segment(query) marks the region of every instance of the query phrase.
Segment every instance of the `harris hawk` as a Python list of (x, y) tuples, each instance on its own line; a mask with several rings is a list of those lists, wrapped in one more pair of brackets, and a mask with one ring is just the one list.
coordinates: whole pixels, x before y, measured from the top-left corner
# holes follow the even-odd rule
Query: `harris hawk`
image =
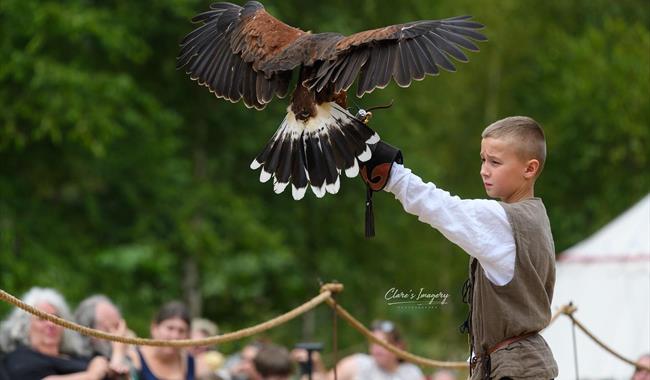
[(176, 68), (184, 68), (191, 79), (206, 87), (218, 97), (234, 102), (242, 100), (247, 107), (261, 110), (275, 97), (284, 98), (288, 93), (293, 71), (298, 71), (298, 78), (283, 122), (262, 151), (250, 165), (253, 170), (260, 169), (260, 182), (268, 182), (272, 177), (274, 192), (281, 193), (291, 183), (293, 199), (302, 199), (309, 186), (317, 197), (339, 192), (341, 171), (351, 178), (359, 173), (359, 163), (371, 158), (370, 145), (379, 142), (379, 137), (367, 124), (367, 118), (348, 112), (346, 101), (347, 91), (358, 77), (356, 95), (360, 97), (376, 88), (385, 88), (392, 79), (401, 87), (408, 87), (413, 80), (421, 80), (427, 75), (437, 75), (440, 68), (455, 72), (455, 66), (451, 58), (465, 63), (469, 60), (461, 48), (471, 51), (479, 51), (474, 41), (486, 41), (485, 36), (478, 32), (484, 25), (470, 20), (471, 16), (462, 16), (439, 20), (421, 20), (365, 31), (347, 36), (337, 33), (310, 33), (288, 25), (270, 15), (259, 2), (249, 1), (243, 6), (222, 2), (212, 4), (208, 10), (195, 16), (191, 21), (200, 25), (182, 39)]

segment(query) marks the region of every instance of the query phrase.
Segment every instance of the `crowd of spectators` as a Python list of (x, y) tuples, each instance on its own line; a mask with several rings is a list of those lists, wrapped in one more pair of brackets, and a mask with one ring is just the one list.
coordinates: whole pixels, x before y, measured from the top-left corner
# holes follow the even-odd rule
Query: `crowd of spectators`
[[(196, 346), (185, 349), (147, 346), (138, 347), (85, 336), (59, 326), (47, 320), (36, 317), (15, 307), (0, 324), (0, 380), (262, 380), (284, 380), (297, 379), (334, 380), (334, 368), (327, 370), (318, 352), (312, 356), (311, 377), (297, 370), (308, 359), (305, 349), (295, 349), (290, 352), (287, 348), (268, 342), (255, 341), (243, 347), (241, 351), (227, 358), (213, 346)], [(105, 295), (93, 295), (81, 301), (73, 314), (61, 293), (53, 289), (34, 287), (21, 297), (25, 303), (43, 311), (94, 329), (124, 337), (135, 336), (128, 328), (118, 306)], [(341, 380), (456, 380), (459, 374), (446, 370), (437, 371), (426, 377), (417, 366), (403, 361), (382, 346), (371, 342), (367, 353), (357, 353), (343, 358), (336, 365), (336, 377)], [(207, 338), (218, 334), (217, 324), (201, 317), (192, 319), (188, 309), (182, 302), (172, 301), (163, 305), (152, 319), (150, 326), (150, 338), (166, 340)], [(390, 321), (375, 321), (371, 327), (374, 336), (405, 349), (406, 344), (396, 325)], [(650, 371), (638, 367), (632, 376), (634, 380), (650, 380)], [(640, 366), (650, 366), (650, 354), (644, 354), (637, 360)]]
[[(305, 380), (309, 378), (316, 380), (334, 380), (334, 368), (328, 370), (317, 351), (311, 356), (310, 377), (298, 368), (304, 368), (308, 355), (304, 349), (296, 348), (290, 352), (287, 348), (268, 342), (256, 341), (248, 344), (239, 352), (226, 358), (213, 346), (197, 346), (184, 349), (169, 347), (133, 346), (85, 336), (15, 308), (6, 317), (0, 324), (0, 380), (222, 380)], [(81, 301), (73, 314), (62, 294), (53, 289), (34, 287), (21, 297), (24, 302), (40, 310), (97, 330), (125, 337), (136, 336), (128, 328), (118, 306), (109, 298), (103, 295), (93, 295)], [(453, 371), (439, 370), (426, 377), (417, 366), (403, 361), (382, 346), (371, 342), (367, 353), (357, 353), (343, 358), (336, 365), (336, 375), (338, 380), (455, 380), (459, 375)], [(219, 331), (215, 322), (199, 318), (192, 319), (188, 309), (182, 302), (172, 301), (163, 305), (150, 321), (150, 338), (166, 340), (204, 338), (217, 335)], [(390, 321), (375, 321), (371, 328), (373, 335), (398, 347), (406, 348), (406, 344), (396, 325)], [(638, 366), (631, 377), (635, 380), (650, 379), (650, 372)], [(637, 360), (639, 366), (650, 365), (650, 354), (644, 354)]]

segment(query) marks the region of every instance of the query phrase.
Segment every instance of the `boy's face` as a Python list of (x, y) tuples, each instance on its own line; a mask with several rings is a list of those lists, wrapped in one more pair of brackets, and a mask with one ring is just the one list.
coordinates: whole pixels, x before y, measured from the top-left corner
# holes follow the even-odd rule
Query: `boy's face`
[[(518, 155), (515, 147), (512, 142), (506, 139), (501, 139), (488, 137), (483, 139), (481, 143), (481, 150), (480, 155), (482, 163), (480, 172), (486, 192), (491, 198), (498, 198), (507, 203), (518, 201), (526, 197), (532, 196), (532, 184), (537, 167), (531, 168), (531, 161), (537, 162), (537, 160), (531, 160), (527, 161), (523, 159)], [(531, 169), (536, 170), (531, 173)]]

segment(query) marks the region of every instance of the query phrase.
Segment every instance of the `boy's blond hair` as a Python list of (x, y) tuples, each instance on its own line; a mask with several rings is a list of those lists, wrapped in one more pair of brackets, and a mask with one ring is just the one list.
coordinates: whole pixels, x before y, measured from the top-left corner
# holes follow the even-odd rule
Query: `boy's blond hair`
[(514, 116), (502, 119), (495, 122), (485, 128), (481, 135), (482, 138), (508, 139), (515, 143), (516, 150), (521, 157), (526, 160), (535, 159), (539, 161), (539, 168), (536, 177), (542, 172), (546, 158), (546, 147), (545, 136), (542, 128), (534, 119), (524, 116)]

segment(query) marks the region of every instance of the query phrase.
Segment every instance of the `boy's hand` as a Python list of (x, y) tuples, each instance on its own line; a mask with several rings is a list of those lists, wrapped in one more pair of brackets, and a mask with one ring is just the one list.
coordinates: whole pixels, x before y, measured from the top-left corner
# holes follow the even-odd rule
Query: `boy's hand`
[(397, 148), (390, 145), (382, 141), (380, 141), (372, 147), (371, 146), (372, 156), (368, 161), (361, 163), (360, 168), (360, 174), (363, 180), (371, 191), (381, 191), (387, 184), (392, 166), (394, 162), (401, 164), (403, 163), (403, 157), (401, 151)]

